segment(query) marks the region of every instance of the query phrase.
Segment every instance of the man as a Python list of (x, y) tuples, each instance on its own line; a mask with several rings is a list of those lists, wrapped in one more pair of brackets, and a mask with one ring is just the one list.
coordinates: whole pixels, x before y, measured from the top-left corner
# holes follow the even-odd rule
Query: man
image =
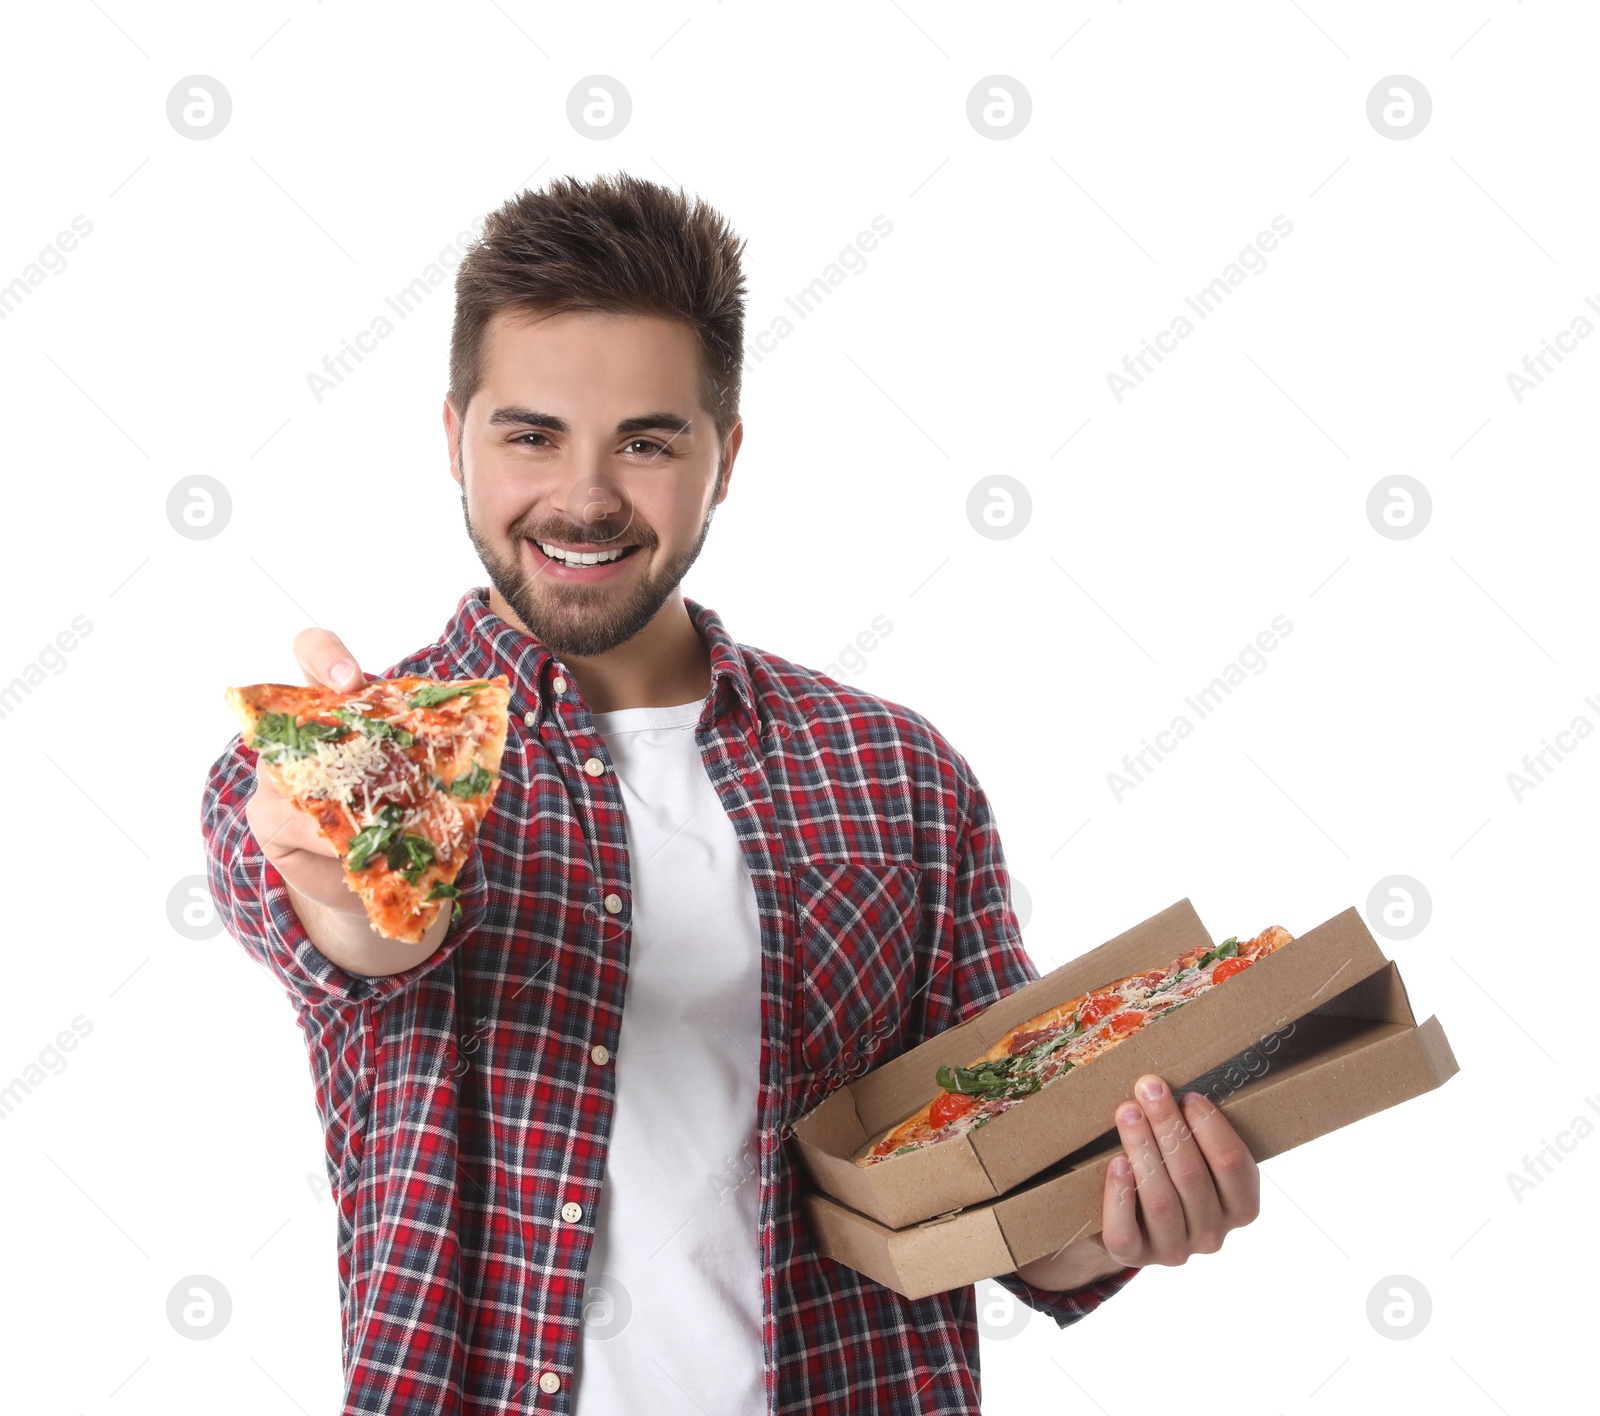
[[(704, 204), (621, 175), (521, 195), (492, 216), (459, 272), (444, 431), (469, 535), (492, 584), (466, 593), (439, 639), (382, 674), (511, 679), (513, 713), (498, 795), (460, 879), (460, 917), (444, 912), (417, 947), (377, 937), (316, 827), (255, 774), (254, 755), (236, 739), (209, 772), (203, 814), (212, 889), (228, 927), (290, 993), (309, 1047), (337, 1211), (347, 1413), (536, 1412), (979, 1412), (978, 1343), (971, 1286), (912, 1302), (817, 1253), (804, 1219), (789, 1129), (844, 1077), (916, 1045), (1039, 975), (1021, 946), (991, 808), (966, 761), (919, 714), (732, 639), (716, 613), (679, 592), (729, 486), (741, 441), (742, 245)], [(1209, 1102), (1180, 1112), (1158, 1077), (1154, 1097), (1115, 1122), (1134, 1169), (1108, 1179), (1103, 1230), (999, 1281), (1064, 1327), (1116, 1293), (1143, 1264), (1180, 1264), (1256, 1214), (1259, 1178), (1246, 1148)], [(305, 629), (293, 646), (307, 681), (343, 689), (362, 681), (356, 655), (328, 630)]]

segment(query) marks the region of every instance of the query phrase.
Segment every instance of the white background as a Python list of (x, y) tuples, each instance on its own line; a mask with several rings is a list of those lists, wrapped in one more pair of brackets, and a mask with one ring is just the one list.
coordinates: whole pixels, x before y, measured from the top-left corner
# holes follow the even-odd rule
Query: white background
[[(23, 1073), (78, 1016), (90, 1028), (0, 1124), (11, 1281), (0, 1290), (11, 1409), (89, 1413), (334, 1410), (340, 1383), (334, 1229), (304, 1048), (285, 997), (226, 934), (191, 941), (168, 924), (168, 893), (202, 869), (201, 780), (232, 734), (225, 685), (297, 677), (289, 642), (308, 623), (336, 628), (373, 673), (433, 639), (481, 571), (461, 526), (440, 423), (452, 295), (446, 282), (320, 402), (306, 379), (482, 213), (551, 176), (625, 169), (705, 196), (750, 240), (744, 451), (686, 592), (718, 609), (734, 635), (920, 710), (971, 760), (996, 807), (1030, 952), (1045, 971), (1187, 895), (1215, 936), (1313, 927), (1400, 873), (1426, 886), (1433, 914), (1415, 938), (1390, 942), (1419, 1018), (1439, 1014), (1462, 1068), (1441, 1090), (1265, 1163), (1261, 1219), (1181, 1269), (1150, 1269), (1085, 1322), (1061, 1332), (1040, 1315), (982, 1350), (986, 1411), (1245, 1412), (1569, 1410), (1592, 1333), (1598, 1139), (1586, 1137), (1520, 1201), (1506, 1178), (1600, 1097), (1600, 1055), (1587, 1014), (1598, 741), (1590, 736), (1518, 801), (1506, 776), (1600, 697), (1592, 613), (1596, 340), (1582, 341), (1519, 402), (1506, 377), (1600, 297), (1594, 168), (1596, 16), (1580, 4), (1109, 4), (626, 5), (148, 4), (111, 0), (7, 13), (5, 285), (81, 214), (94, 230), (0, 321), (10, 455), (0, 683), (23, 674), (78, 614), (93, 628), (0, 722), (0, 767), (10, 788), (8, 982), (0, 997), (0, 1084)], [(1216, 713), (1119, 801), (1106, 777), (1280, 614), (1294, 629)], [(1280, 214), (1293, 234), (1132, 392), (1117, 401), (1106, 378)], [(188, 1274), (214, 1275), (233, 1297), (232, 1321), (214, 1341), (186, 1341), (166, 1319), (167, 1292)], [(1412, 75), (1433, 99), (1426, 129), (1394, 141), (1367, 121), (1367, 93), (1386, 75)], [(233, 117), (211, 140), (184, 138), (165, 116), (168, 91), (197, 73), (227, 88)], [(227, 487), (233, 512), (221, 535), (187, 540), (166, 519), (170, 489), (200, 473)], [(965, 512), (973, 486), (1002, 473), (1027, 487), (1032, 520), (1006, 541), (977, 535)], [(1432, 519), (1411, 539), (1387, 539), (1367, 519), (1368, 492), (1398, 473), (1429, 489)], [(1394, 1274), (1428, 1291), (1432, 1321), (1409, 1341), (1386, 1340), (1367, 1319), (1368, 1292)], [(628, 89), (633, 119), (606, 142), (567, 122), (568, 91), (598, 73)], [(1028, 126), (996, 141), (967, 121), (968, 92), (995, 74), (1032, 96)], [(879, 215), (894, 229), (806, 320), (785, 306)], [(893, 629), (849, 669), (839, 655), (880, 614)], [(796, 326), (757, 360), (756, 337), (787, 311)]]

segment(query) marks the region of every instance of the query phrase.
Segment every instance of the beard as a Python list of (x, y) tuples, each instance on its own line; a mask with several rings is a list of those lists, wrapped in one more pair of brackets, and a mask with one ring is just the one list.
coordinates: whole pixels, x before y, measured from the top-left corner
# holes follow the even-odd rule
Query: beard
[[(633, 575), (626, 588), (606, 581), (590, 585), (565, 582), (525, 569), (519, 544), (530, 538), (525, 531), (513, 527), (509, 557), (490, 544), (472, 522), (463, 485), (461, 500), (462, 512), (469, 537), (492, 584), (532, 637), (558, 657), (584, 658), (601, 655), (630, 640), (654, 619), (702, 551), (717, 503), (714, 496), (694, 544), (656, 571)], [(608, 548), (628, 527), (613, 529), (594, 524), (582, 535), (563, 534), (537, 538), (573, 543), (592, 542), (598, 551)], [(633, 556), (646, 556), (657, 545), (653, 533), (641, 529)]]

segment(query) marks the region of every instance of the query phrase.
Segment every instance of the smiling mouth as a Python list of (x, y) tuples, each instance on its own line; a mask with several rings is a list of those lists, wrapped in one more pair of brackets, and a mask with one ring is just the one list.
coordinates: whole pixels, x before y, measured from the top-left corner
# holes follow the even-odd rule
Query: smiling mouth
[(573, 567), (584, 567), (614, 563), (627, 558), (641, 548), (637, 545), (600, 547), (587, 551), (564, 550), (552, 544), (528, 538), (538, 551), (553, 563)]

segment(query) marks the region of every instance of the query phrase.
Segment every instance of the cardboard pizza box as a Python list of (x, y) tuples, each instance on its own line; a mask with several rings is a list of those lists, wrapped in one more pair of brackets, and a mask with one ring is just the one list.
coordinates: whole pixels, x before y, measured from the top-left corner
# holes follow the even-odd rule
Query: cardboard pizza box
[(1156, 1072), (1176, 1088), (1385, 966), (1386, 959), (1353, 906), (1292, 940), (1235, 976), (963, 1136), (862, 1167), (852, 1157), (882, 1133), (919, 1110), (938, 1090), (934, 1075), (940, 1065), (968, 1065), (1014, 1026), (1074, 997), (1131, 974), (1167, 965), (1191, 948), (1216, 943), (1186, 899), (1001, 999), (977, 1015), (841, 1086), (797, 1122), (792, 1134), (799, 1156), (816, 1190), (893, 1230), (1005, 1194), (1100, 1134), (1139, 1076)]
[[(1258, 1162), (1437, 1088), (1459, 1069), (1436, 1015), (1417, 1026), (1397, 967), (1392, 962), (1177, 1091), (1200, 1090), (1217, 1104)], [(1015, 1270), (1101, 1228), (1106, 1168), (1121, 1146), (1114, 1126), (1031, 1181), (1000, 1199), (894, 1230), (812, 1191), (802, 1197), (820, 1252), (913, 1300)]]

